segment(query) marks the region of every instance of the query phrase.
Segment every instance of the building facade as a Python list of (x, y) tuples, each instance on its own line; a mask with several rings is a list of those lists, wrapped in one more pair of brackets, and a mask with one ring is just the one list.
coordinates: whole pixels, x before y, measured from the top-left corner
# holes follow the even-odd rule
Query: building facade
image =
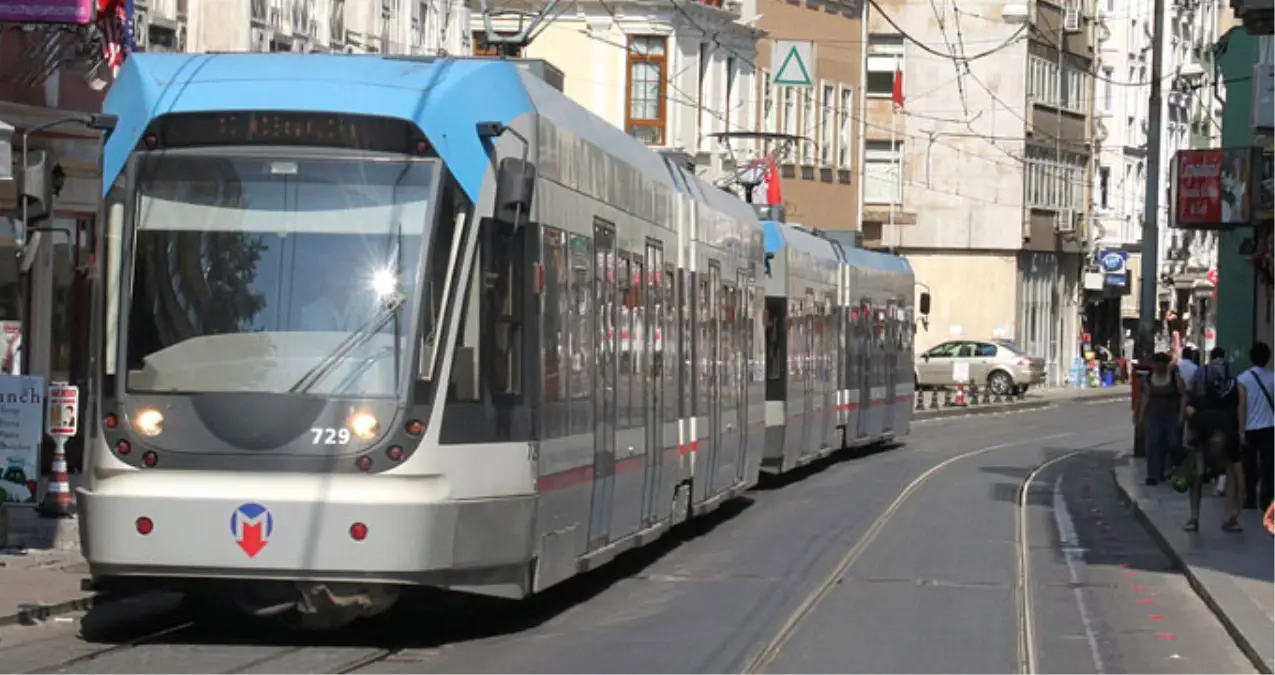
[[(694, 164), (700, 177), (728, 188), (736, 174), (730, 149), (711, 134), (757, 128), (753, 93), (756, 89), (757, 40), (765, 33), (741, 22), (741, 6), (735, 2), (638, 2), (631, 0), (584, 0), (551, 21), (530, 45), (510, 55), (546, 60), (564, 73), (564, 92), (582, 106), (658, 150), (676, 153)], [(483, 17), (476, 12), (471, 22), (474, 54), (492, 54), (497, 50), (487, 41)], [(513, 35), (518, 31), (518, 20), (495, 16), (491, 25), (498, 34)]]
[[(899, 248), (913, 265), (920, 288), (934, 291), (929, 329), (918, 334), (919, 349), (955, 338), (1012, 340), (1027, 352), (1046, 361), (1049, 385), (1062, 384), (1078, 347), (1081, 308), (1080, 271), (1086, 256), (1090, 175), (1095, 21), (1089, 6), (1061, 5), (1045, 1), (967, 6), (881, 0), (878, 12), (869, 12), (864, 170), (864, 243)], [(881, 56), (891, 56), (902, 79), (902, 106), (874, 72), (890, 68)], [(889, 159), (873, 166), (877, 153)]]
[[(825, 230), (860, 230), (863, 217), (861, 206), (863, 192), (869, 189), (866, 178), (860, 175), (862, 87), (865, 45), (862, 16), (864, 5), (860, 0), (752, 0), (744, 14), (761, 16), (757, 23), (768, 33), (757, 45), (761, 74), (756, 96), (760, 131), (800, 137), (779, 159), (783, 198), (788, 220)], [(784, 84), (788, 75), (774, 72), (775, 62), (783, 69), (788, 53), (775, 53), (794, 42), (812, 42), (813, 63), (805, 65), (811, 80), (809, 87)]]
[[(1162, 132), (1160, 185), (1166, 189), (1173, 181), (1173, 159), (1181, 149), (1218, 147), (1221, 137), (1221, 108), (1226, 93), (1216, 83), (1218, 79), (1213, 54), (1220, 18), (1225, 12), (1220, 0), (1170, 0), (1161, 30), (1163, 44), (1163, 107), (1159, 112)], [(1215, 342), (1216, 309), (1214, 284), (1209, 279), (1209, 271), (1216, 271), (1218, 251), (1217, 232), (1170, 229), (1172, 203), (1167, 199), (1161, 199), (1157, 227), (1160, 249), (1158, 313), (1161, 317), (1170, 311), (1182, 320), (1176, 326), (1184, 338), (1208, 350)], [(1150, 30), (1150, 12), (1141, 17), (1140, 25), (1144, 34)], [(1148, 85), (1140, 88), (1141, 99), (1145, 101), (1148, 95)]]
[[(1141, 246), (1147, 179), (1147, 136), (1149, 120), (1146, 86), (1151, 68), (1151, 39), (1143, 25), (1151, 14), (1151, 0), (1132, 0), (1123, 3), (1112, 0), (1100, 0), (1096, 8), (1099, 51), (1095, 70), (1094, 135), (1094, 167), (1091, 198), (1091, 227), (1090, 272), (1086, 275), (1084, 324), (1093, 341), (1119, 355), (1130, 356), (1138, 322), (1142, 263)], [(1124, 275), (1110, 275), (1103, 261), (1113, 261), (1124, 260)]]

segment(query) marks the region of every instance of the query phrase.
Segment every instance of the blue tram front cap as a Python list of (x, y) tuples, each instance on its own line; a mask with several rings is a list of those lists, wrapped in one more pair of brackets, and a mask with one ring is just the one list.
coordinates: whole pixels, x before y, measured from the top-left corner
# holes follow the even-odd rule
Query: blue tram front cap
[(498, 60), (442, 59), (427, 61), (398, 60), (373, 56), (302, 54), (157, 54), (139, 53), (130, 55), (104, 102), (103, 111), (119, 118), (118, 126), (106, 143), (103, 161), (103, 191), (110, 189), (150, 121), (165, 114), (243, 110), (312, 111), (390, 117), (414, 122), (424, 133), (469, 197), (476, 200), (490, 162), (475, 125), (490, 120), (507, 124), (535, 110), (516, 65)]

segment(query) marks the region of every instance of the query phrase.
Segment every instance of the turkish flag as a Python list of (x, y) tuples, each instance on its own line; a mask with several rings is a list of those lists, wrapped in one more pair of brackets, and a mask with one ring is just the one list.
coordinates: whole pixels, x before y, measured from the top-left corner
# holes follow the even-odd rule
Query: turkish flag
[(891, 97), (892, 103), (900, 108), (904, 106), (903, 83), (902, 81), (903, 75), (901, 68), (897, 67), (893, 78), (893, 85)]
[(777, 205), (782, 204), (782, 190), (780, 182), (780, 175), (777, 166), (773, 160), (766, 158), (766, 171), (764, 181), (765, 186), (766, 202), (769, 205)]

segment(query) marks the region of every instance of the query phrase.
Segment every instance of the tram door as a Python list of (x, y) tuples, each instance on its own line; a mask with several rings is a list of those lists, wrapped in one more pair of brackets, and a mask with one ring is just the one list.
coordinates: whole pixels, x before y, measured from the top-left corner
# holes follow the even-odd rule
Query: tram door
[(754, 283), (751, 273), (740, 270), (737, 274), (737, 293), (735, 297), (736, 311), (732, 328), (736, 336), (735, 345), (735, 352), (732, 356), (735, 364), (735, 394), (737, 413), (737, 423), (739, 444), (735, 478), (736, 483), (744, 479), (747, 466), (750, 423), (750, 388), (752, 380), (751, 365), (754, 337), (752, 328), (753, 304), (755, 300)]
[(711, 494), (715, 492), (716, 478), (724, 458), (723, 446), (722, 387), (724, 365), (723, 364), (722, 335), (724, 328), (722, 320), (722, 283), (720, 265), (717, 261), (710, 261), (706, 293), (707, 302), (705, 328), (707, 335), (705, 356), (709, 367), (708, 415), (709, 435), (709, 454), (706, 478), (706, 486)]
[(883, 432), (894, 432), (896, 400), (896, 386), (898, 379), (899, 350), (897, 336), (897, 322), (894, 318), (898, 310), (897, 301), (890, 300), (887, 304), (884, 326), (884, 345), (885, 383), (886, 400), (884, 406), (884, 413)]
[(663, 478), (663, 449), (665, 445), (663, 418), (664, 402), (664, 381), (666, 364), (656, 354), (655, 344), (663, 325), (663, 313), (668, 310), (663, 305), (663, 296), (660, 282), (664, 267), (662, 249), (657, 242), (648, 242), (646, 246), (647, 274), (638, 282), (645, 284), (642, 332), (643, 365), (635, 372), (634, 377), (646, 379), (647, 402), (644, 418), (646, 429), (645, 478), (642, 514), (642, 525), (647, 526), (655, 524), (660, 516), (658, 506)]
[(859, 380), (857, 384), (859, 391), (859, 407), (858, 436), (862, 438), (869, 435), (873, 403), (871, 393), (871, 371), (876, 357), (875, 348), (875, 341), (872, 335), (871, 301), (863, 297), (859, 303), (858, 320), (855, 330), (858, 336), (858, 364)]
[(616, 280), (617, 266), (614, 229), (610, 223), (596, 219), (594, 229), (595, 268), (593, 285), (595, 309), (593, 328), (595, 361), (593, 382), (594, 448), (594, 480), (589, 535), (589, 550), (595, 550), (605, 545), (609, 539), (614, 495), (617, 419), (617, 333), (615, 320), (616, 304)]

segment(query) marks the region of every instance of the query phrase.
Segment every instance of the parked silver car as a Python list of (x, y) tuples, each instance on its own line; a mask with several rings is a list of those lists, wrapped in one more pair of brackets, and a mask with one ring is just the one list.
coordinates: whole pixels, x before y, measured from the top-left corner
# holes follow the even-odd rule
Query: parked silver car
[(1000, 340), (979, 341), (975, 340), (952, 340), (938, 345), (918, 356), (915, 365), (916, 384), (918, 388), (952, 387), (956, 385), (954, 364), (967, 363), (970, 383), (989, 387), (992, 391), (1003, 395), (1016, 392), (1045, 382), (1045, 359), (1027, 354), (1011, 342)]

